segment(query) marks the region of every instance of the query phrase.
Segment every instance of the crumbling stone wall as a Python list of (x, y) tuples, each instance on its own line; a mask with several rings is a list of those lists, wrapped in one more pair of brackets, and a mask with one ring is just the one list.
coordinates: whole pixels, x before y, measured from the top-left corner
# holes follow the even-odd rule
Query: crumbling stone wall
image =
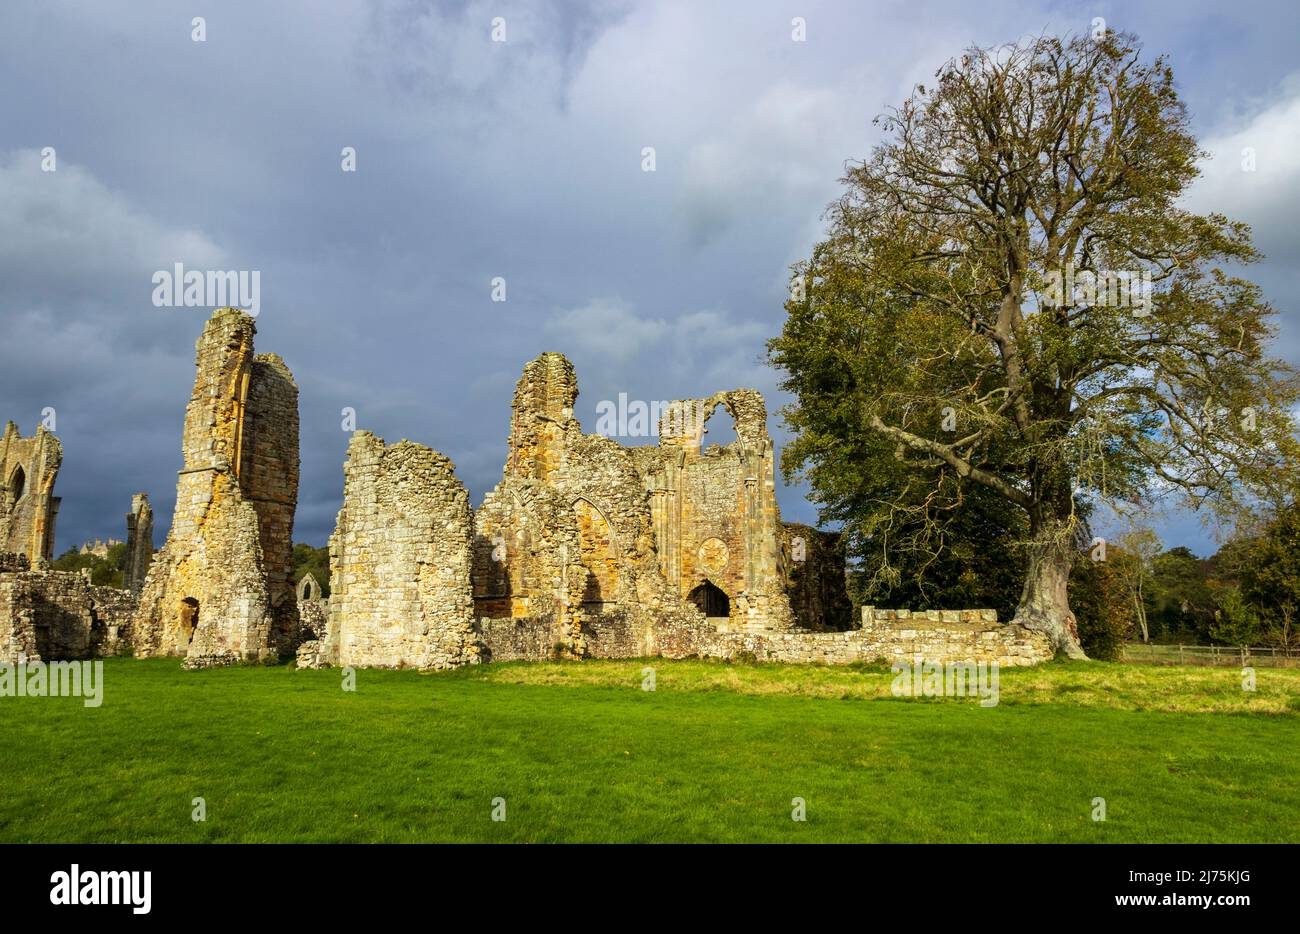
[(582, 601), (588, 592), (590, 573), (582, 562), (582, 546), (576, 516), (564, 496), (539, 481), (512, 477), (490, 492), (474, 515), (474, 541), (472, 579), (475, 616), (493, 619), (545, 619), (550, 642), (563, 644), (573, 653), (581, 642)]
[[(546, 353), (527, 364), (517, 386), (512, 411), (509, 453), (502, 482), (480, 509), (476, 596), (480, 615), (497, 618), (508, 612), (516, 619), (534, 614), (537, 602), (561, 604), (575, 633), (582, 630), (582, 619), (636, 606), (678, 611), (682, 603), (694, 601), (701, 612), (712, 612), (721, 628), (787, 629), (796, 622), (787, 597), (780, 555), (781, 525), (775, 497), (775, 464), (763, 400), (754, 390), (738, 390), (670, 404), (660, 417), (659, 445), (627, 448), (606, 437), (584, 434), (573, 413), (578, 390), (573, 365), (560, 354)], [(528, 589), (524, 579), (560, 582), (558, 574), (528, 574), (529, 554), (511, 554), (511, 536), (540, 539), (548, 521), (568, 530), (570, 512), (577, 531), (577, 559), (587, 573), (577, 605), (567, 585), (559, 591)], [(559, 499), (553, 516), (528, 515), (509, 506), (525, 482), (541, 483)], [(736, 422), (737, 442), (701, 450), (709, 417), (721, 406)], [(497, 555), (505, 541), (505, 567), (494, 568), (483, 559), (495, 539)], [(513, 581), (506, 602), (503, 584)], [(715, 599), (701, 598), (707, 588)]]
[(24, 658), (30, 661), (78, 660), (116, 655), (128, 650), (131, 642), (130, 623), (136, 605), (129, 591), (91, 585), (88, 572), (32, 571), (25, 555), (7, 553), (0, 556), (0, 661), (12, 663)]
[[(659, 573), (648, 497), (632, 452), (608, 438), (584, 434), (573, 413), (578, 388), (572, 363), (558, 353), (546, 353), (527, 364), (516, 388), (512, 412), (509, 451), (502, 481), (486, 498), (475, 516), (476, 543), (473, 582), (477, 617), (541, 620), (550, 650), (558, 643), (566, 654), (587, 655), (587, 620), (639, 606), (661, 610), (682, 610), (682, 602)], [(492, 632), (511, 633), (509, 627), (489, 627)]]
[[(640, 452), (638, 463), (651, 498), (660, 570), (681, 595), (703, 606), (712, 587), (725, 594), (726, 623), (720, 628), (755, 629), (787, 629), (795, 624), (780, 563), (781, 521), (775, 494), (775, 452), (766, 425), (766, 407), (759, 392), (742, 388), (702, 399), (676, 400), (660, 416), (658, 448)], [(734, 419), (736, 442), (703, 448), (708, 421), (720, 406)]]
[[(682, 616), (646, 614), (634, 608), (589, 620), (587, 640), (591, 657), (610, 658), (662, 657), (672, 659), (692, 657), (730, 659), (743, 658), (766, 662), (835, 664), (884, 661), (995, 662), (1004, 667), (1029, 666), (1051, 659), (1053, 650), (1046, 636), (1015, 624), (1000, 625), (993, 610), (943, 611), (957, 616), (944, 618), (939, 612), (908, 614), (900, 621), (883, 616), (863, 628), (841, 632), (825, 632), (761, 630), (722, 632), (708, 624)], [(544, 660), (555, 655), (547, 641), (549, 629), (537, 620), (481, 621), (481, 637), (492, 660)]]
[(255, 323), (250, 316), (232, 307), (215, 311), (196, 344), (196, 379), (186, 414), (182, 442), (184, 463), (178, 479), (176, 507), (167, 540), (148, 568), (135, 621), (136, 652), (140, 655), (184, 655), (190, 667), (267, 659), (292, 653), (298, 628), (297, 606), (290, 577), (292, 525), (298, 482), (297, 388), (282, 360), (274, 355), (254, 356)]
[(312, 573), (306, 572), (296, 586), (296, 595), (300, 625), (300, 643), (296, 653), (298, 668), (321, 668), (326, 662), (324, 654), (328, 630), (328, 619), (329, 605), (328, 598), (323, 597), (320, 585)]
[(352, 436), (344, 469), (344, 502), (329, 546), (331, 590), (327, 638), (321, 661), (344, 666), (446, 668), (477, 661), (479, 649), (474, 631), (470, 577), (473, 549), (473, 527), (467, 489), (455, 476), (453, 463), (443, 455), (406, 439), (390, 447), (370, 432), (358, 431)]
[(284, 360), (278, 354), (266, 353), (255, 356), (250, 371), (250, 384), (244, 428), (247, 439), (243, 449), (244, 463), (240, 475), (242, 496), (253, 505), (257, 515), (262, 561), (273, 617), (271, 643), (283, 652), (292, 648), (298, 622), (293, 574), (292, 534), (299, 484), (299, 431), (298, 388)]
[(146, 493), (141, 492), (134, 495), (132, 499), (131, 511), (126, 515), (127, 527), (126, 551), (123, 568), (123, 587), (136, 595), (141, 592), (153, 554), (153, 512)]
[(63, 453), (60, 441), (41, 424), (32, 438), (22, 438), (15, 423), (9, 421), (0, 440), (0, 551), (23, 554), (35, 568), (53, 559), (55, 525), (61, 499), (52, 495)]

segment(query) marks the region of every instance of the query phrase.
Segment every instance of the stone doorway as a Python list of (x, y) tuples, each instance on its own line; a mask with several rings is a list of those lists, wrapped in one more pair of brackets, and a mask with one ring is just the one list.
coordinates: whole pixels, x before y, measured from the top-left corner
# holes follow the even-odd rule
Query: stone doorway
[(187, 597), (182, 600), (180, 615), (180, 634), (186, 645), (191, 644), (199, 622), (199, 603), (195, 598)]
[(730, 602), (726, 593), (711, 582), (706, 580), (691, 591), (689, 595), (690, 601), (702, 611), (706, 617), (715, 618), (729, 618), (730, 612)]

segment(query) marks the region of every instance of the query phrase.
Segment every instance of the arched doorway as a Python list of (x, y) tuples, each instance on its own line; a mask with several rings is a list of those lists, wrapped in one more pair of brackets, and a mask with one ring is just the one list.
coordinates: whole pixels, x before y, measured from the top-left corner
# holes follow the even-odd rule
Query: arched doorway
[(580, 562), (590, 572), (582, 601), (591, 610), (598, 613), (603, 610), (604, 604), (618, 602), (619, 566), (617, 545), (611, 525), (600, 510), (588, 500), (579, 498), (574, 504), (581, 551)]
[(707, 579), (689, 593), (689, 600), (702, 611), (706, 617), (715, 618), (727, 618), (730, 614), (730, 602), (726, 593)]
[(183, 599), (180, 612), (180, 636), (188, 646), (192, 641), (199, 622), (199, 604), (196, 598), (188, 597)]

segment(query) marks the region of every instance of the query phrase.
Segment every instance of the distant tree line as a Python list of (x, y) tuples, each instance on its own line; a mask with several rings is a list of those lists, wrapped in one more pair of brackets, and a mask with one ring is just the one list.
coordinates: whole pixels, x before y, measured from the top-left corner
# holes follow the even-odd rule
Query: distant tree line
[(89, 553), (82, 553), (75, 547), (70, 548), (51, 563), (52, 569), (62, 571), (79, 571), (88, 568), (91, 572), (91, 580), (93, 585), (121, 588), (123, 570), (126, 554), (126, 543), (118, 543), (108, 547), (106, 558)]
[[(89, 553), (82, 553), (75, 547), (70, 548), (50, 564), (54, 570), (69, 571), (91, 570), (91, 582), (96, 586), (122, 587), (122, 577), (126, 554), (126, 544), (120, 543), (108, 547), (106, 558)], [(295, 586), (309, 571), (320, 585), (322, 597), (330, 594), (328, 548), (318, 548), (302, 543), (296, 543), (293, 547), (293, 579)]]

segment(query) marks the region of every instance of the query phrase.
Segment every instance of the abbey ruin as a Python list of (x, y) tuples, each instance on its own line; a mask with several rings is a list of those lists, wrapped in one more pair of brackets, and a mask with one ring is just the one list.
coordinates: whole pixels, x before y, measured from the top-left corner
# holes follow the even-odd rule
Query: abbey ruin
[[(329, 545), (331, 595), (325, 599), (315, 578), (292, 579), (292, 535), (299, 476), (297, 385), (280, 356), (254, 353), (255, 321), (240, 310), (216, 310), (196, 344), (196, 378), (184, 420), (175, 512), (165, 545), (151, 558), (152, 510), (142, 493), (131, 501), (123, 588), (92, 587), (86, 575), (48, 570), (58, 501), (51, 493), (63, 450), (45, 429), (24, 440), (10, 423), (0, 453), (0, 647), (7, 658), (77, 658), (119, 653), (183, 657), (188, 668), (293, 658), (299, 666), (448, 668), (497, 660), (565, 658), (712, 657), (834, 664), (898, 658), (1028, 665), (1052, 657), (1046, 636), (997, 621), (991, 610), (909, 612), (864, 607), (854, 620), (835, 535), (782, 521), (775, 496), (776, 464), (764, 400), (755, 390), (740, 389), (670, 403), (662, 410), (656, 443), (628, 447), (600, 434), (584, 434), (573, 412), (579, 388), (572, 364), (559, 353), (545, 353), (525, 366), (514, 395), (502, 479), (476, 510), (447, 456), (406, 439), (390, 445), (366, 430), (353, 433), (343, 468), (343, 501)], [(735, 423), (734, 443), (706, 446), (707, 423), (721, 409)]]
[(221, 309), (211, 318), (196, 346), (197, 377), (186, 412), (182, 440), (183, 465), (178, 478), (176, 505), (168, 538), (149, 566), (132, 626), (136, 655), (184, 655), (191, 667), (275, 658), (291, 652), (298, 642), (298, 613), (292, 574), (292, 526), (298, 487), (298, 388), (282, 359), (274, 354), (253, 354), (254, 319), (235, 309)]

